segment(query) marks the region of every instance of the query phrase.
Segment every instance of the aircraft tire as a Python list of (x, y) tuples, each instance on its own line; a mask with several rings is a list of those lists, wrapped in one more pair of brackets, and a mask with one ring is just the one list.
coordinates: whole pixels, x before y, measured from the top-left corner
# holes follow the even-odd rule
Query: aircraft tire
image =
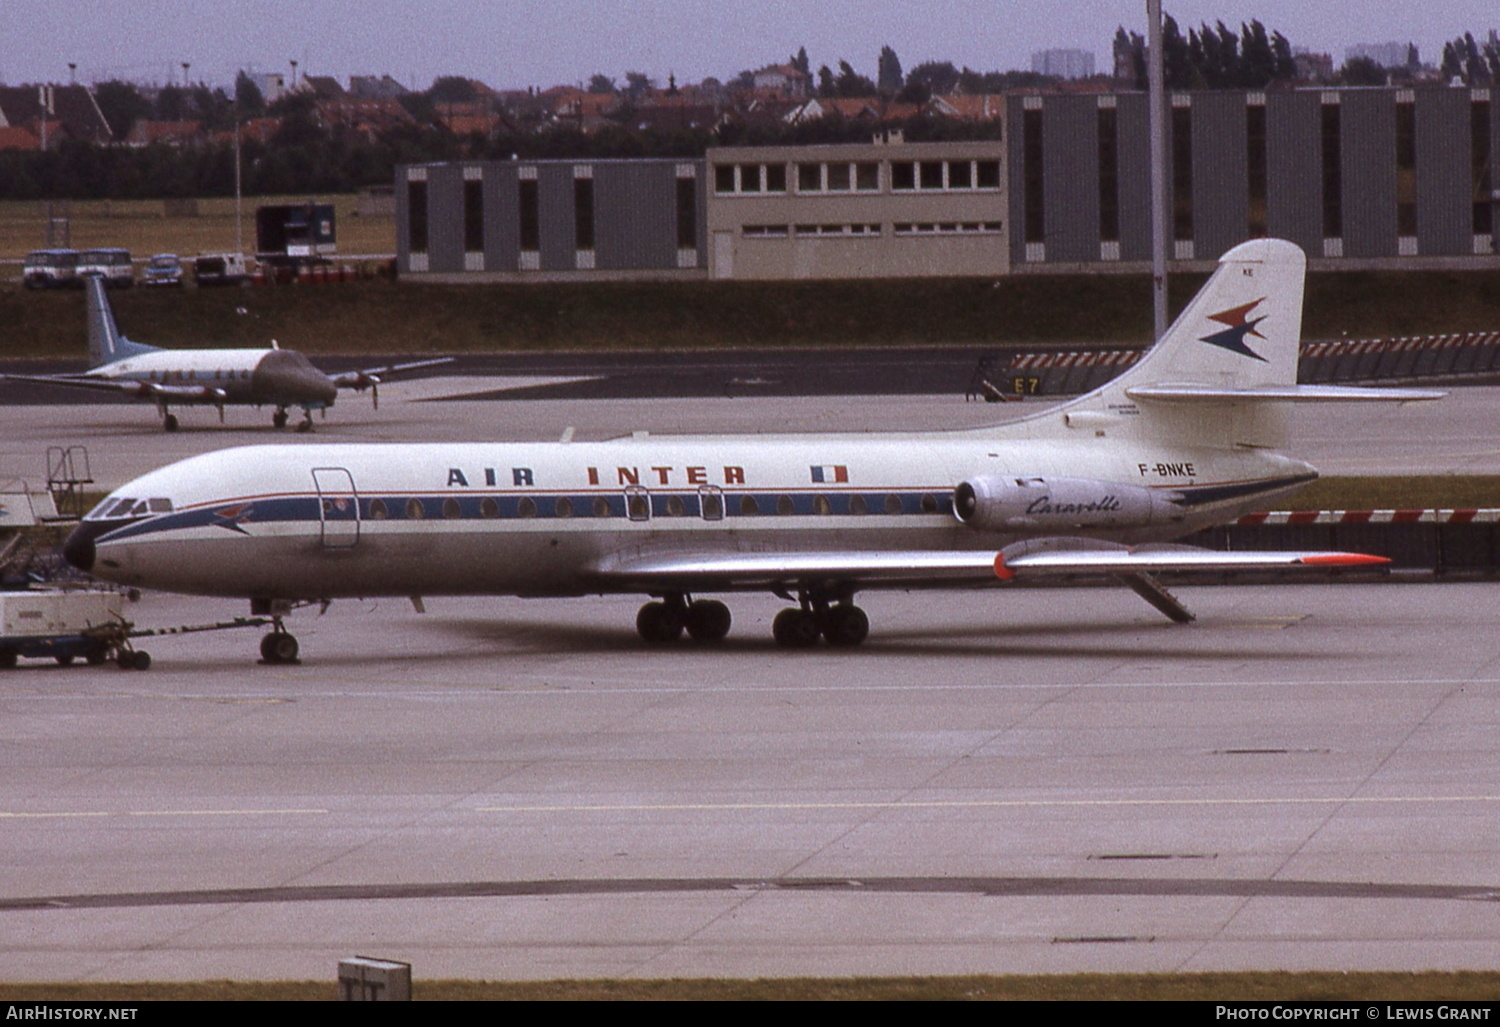
[(642, 639), (651, 644), (664, 644), (674, 641), (680, 637), (684, 629), (685, 616), (681, 606), (654, 601), (643, 605), (638, 614), (636, 624), (637, 630)]
[(96, 666), (101, 665), (107, 661), (108, 657), (108, 653), (107, 649), (102, 647), (91, 648), (85, 655), (86, 663), (92, 666)]
[(144, 671), (150, 668), (152, 660), (148, 652), (141, 650), (135, 650), (130, 655), (131, 670)]
[(773, 637), (777, 644), (789, 648), (807, 648), (815, 645), (821, 633), (816, 617), (810, 612), (797, 608), (788, 608), (779, 612), (773, 620)]
[(262, 659), (269, 664), (282, 664), (296, 662), (299, 650), (298, 642), (292, 634), (282, 631), (274, 631), (261, 638), (260, 649)]
[(174, 432), (178, 430), (179, 426), (179, 421), (175, 414), (167, 414), (164, 419), (163, 426), (165, 431), (170, 432)]
[(288, 421), (288, 415), (286, 411), (278, 411), (273, 414), (272, 422), (274, 427), (279, 429), (285, 427)]
[(14, 669), (17, 665), (18, 659), (18, 655), (15, 650), (7, 648), (5, 649), (0, 649), (0, 669)]
[(66, 667), (73, 663), (75, 658), (74, 654), (68, 653), (55, 655), (54, 659), (58, 665)]
[(726, 604), (714, 600), (696, 600), (687, 607), (685, 626), (690, 637), (699, 642), (713, 642), (723, 640), (729, 632), (732, 622), (732, 615)]
[(842, 647), (856, 646), (865, 640), (869, 632), (869, 624), (868, 617), (861, 608), (852, 604), (841, 604), (828, 611), (823, 627), (823, 633), (830, 645)]

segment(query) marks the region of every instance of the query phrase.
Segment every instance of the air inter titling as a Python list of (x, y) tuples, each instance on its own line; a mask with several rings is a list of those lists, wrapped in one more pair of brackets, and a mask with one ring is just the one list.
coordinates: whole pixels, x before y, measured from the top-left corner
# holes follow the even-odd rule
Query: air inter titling
[[(705, 466), (693, 466), (678, 468), (669, 466), (633, 467), (615, 467), (614, 472), (615, 481), (608, 483), (622, 486), (642, 484), (643, 476), (646, 484), (665, 485), (677, 484), (691, 486), (712, 484), (745, 485), (744, 467), (727, 465), (719, 469), (711, 469)], [(511, 471), (511, 485), (522, 487), (536, 485), (534, 470), (528, 467), (512, 467)], [(467, 474), (460, 468), (449, 468), (446, 484), (450, 487), (468, 487), (472, 485)], [(587, 467), (588, 485), (601, 486), (609, 475), (596, 467)], [(483, 482), (486, 487), (496, 487), (500, 483), (496, 468), (483, 468)]]

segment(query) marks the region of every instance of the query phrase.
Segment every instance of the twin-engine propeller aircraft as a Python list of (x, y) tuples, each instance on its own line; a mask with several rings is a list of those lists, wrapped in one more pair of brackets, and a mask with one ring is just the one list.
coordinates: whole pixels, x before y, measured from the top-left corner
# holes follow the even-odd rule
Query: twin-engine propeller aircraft
[(1193, 618), (1152, 576), (1159, 571), (1304, 569), (1385, 563), (1384, 558), (1337, 552), (1215, 552), (1163, 543), (1241, 515), (1316, 478), (1312, 466), (1272, 450), (1284, 441), (1284, 403), (1302, 401), (1435, 399), (1441, 392), (1295, 385), (1305, 261), (1296, 245), (1263, 239), (1234, 248), (1157, 346), (1121, 377), (1092, 393), (1020, 420), (983, 429), (903, 434), (645, 437), (602, 442), (261, 446), (207, 453), (149, 473), (108, 496), (68, 539), (64, 555), (81, 569), (123, 585), (251, 599), (252, 610), (274, 618), (260, 649), (268, 663), (295, 660), (299, 648), (281, 620), (298, 602), (359, 597), (484, 594), (528, 596), (641, 593), (656, 597), (638, 612), (637, 630), (648, 642), (721, 639), (730, 628), (730, 609), (703, 594), (766, 589), (794, 603), (773, 620), (774, 639), (783, 646), (856, 645), (868, 635), (868, 618), (853, 601), (860, 590), (977, 586), (1051, 575), (1113, 574), (1173, 620)]
[(156, 404), (166, 431), (175, 431), (180, 424), (171, 407), (208, 404), (217, 408), (222, 422), (225, 405), (274, 406), (273, 425), (279, 429), (287, 424), (289, 408), (302, 407), (305, 416), (297, 430), (306, 432), (312, 428), (312, 410), (332, 407), (339, 389), (370, 390), (378, 407), (378, 386), (384, 377), (449, 362), (452, 358), (438, 358), (330, 375), (316, 369), (302, 353), (273, 346), (269, 349), (162, 349), (131, 341), (119, 332), (100, 276), (85, 278), (90, 368), (86, 373), (42, 376), (3, 374), (3, 379), (106, 390)]

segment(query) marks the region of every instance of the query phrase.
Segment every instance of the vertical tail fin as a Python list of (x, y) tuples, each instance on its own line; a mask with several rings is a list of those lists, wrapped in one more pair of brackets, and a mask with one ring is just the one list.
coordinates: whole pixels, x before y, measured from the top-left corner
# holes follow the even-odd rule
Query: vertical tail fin
[(88, 347), (90, 366), (95, 368), (136, 354), (153, 351), (152, 347), (130, 341), (119, 332), (105, 290), (105, 280), (96, 274), (84, 277), (87, 313)]
[(1232, 248), (1221, 257), (1218, 268), (1151, 351), (1137, 364), (1110, 384), (1121, 389), (1144, 384), (1191, 384), (1230, 388), (1249, 388), (1295, 385), (1299, 352), (1306, 259), (1300, 247), (1278, 239), (1257, 239)]
[(1139, 403), (1127, 391), (1153, 387), (1250, 391), (1295, 386), (1300, 343), (1305, 255), (1295, 244), (1275, 239), (1258, 239), (1236, 246), (1221, 257), (1218, 267), (1164, 335), (1134, 366), (1108, 384), (1058, 409), (1068, 429), (1097, 422), (1105, 431), (1156, 440), (1190, 439), (1204, 445), (1278, 447), (1286, 442), (1286, 415), (1280, 404), (1243, 402), (1197, 403), (1188, 408), (1177, 404)]

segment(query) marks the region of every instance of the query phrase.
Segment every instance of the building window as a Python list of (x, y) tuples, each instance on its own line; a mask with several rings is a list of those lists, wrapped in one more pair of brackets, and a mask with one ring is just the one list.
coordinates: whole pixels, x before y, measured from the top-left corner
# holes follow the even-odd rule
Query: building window
[(482, 252), (484, 248), (483, 182), (479, 180), (465, 180), (464, 185), (464, 206), (465, 250), (469, 252)]
[(692, 178), (677, 178), (676, 183), (676, 214), (677, 244), (680, 249), (697, 249), (697, 203), (696, 180)]
[(715, 194), (740, 194), (785, 193), (787, 189), (787, 170), (785, 164), (727, 164), (715, 166)]
[(1192, 109), (1188, 106), (1174, 106), (1171, 111), (1172, 130), (1173, 220), (1174, 241), (1191, 242), (1194, 234), (1193, 213)]
[(1118, 140), (1116, 108), (1110, 107), (1097, 109), (1098, 155), (1099, 225), (1101, 242), (1119, 242), (1119, 229), (1118, 174)]
[(410, 181), (408, 185), (408, 251), (414, 253), (426, 253), (428, 249), (428, 197), (426, 181)]
[(1486, 99), (1473, 99), (1471, 103), (1471, 177), (1473, 185), (1473, 204), (1472, 211), (1473, 233), (1477, 235), (1493, 234), (1493, 178), (1490, 157), (1491, 148), (1490, 101)]
[(574, 178), (575, 248), (579, 250), (593, 250), (595, 245), (594, 198), (593, 180), (589, 178)]
[(1398, 237), (1417, 236), (1415, 103), (1409, 102), (1398, 102), (1396, 106), (1396, 143), (1397, 231)]
[(1250, 237), (1265, 237), (1269, 232), (1268, 222), (1266, 112), (1265, 104), (1253, 104), (1246, 107), (1248, 198), (1248, 233)]
[(744, 225), (741, 230), (743, 238), (786, 238), (789, 234), (788, 225)]
[(519, 181), (519, 231), (520, 249), (524, 252), (535, 252), (540, 250), (540, 226), (538, 192), (538, 182), (534, 180), (523, 180)]
[(953, 160), (946, 161), (894, 162), (892, 166), (892, 191), (954, 191), (999, 190), (999, 160)]
[(1024, 198), (1024, 241), (1029, 244), (1045, 244), (1045, 208), (1043, 142), (1043, 111), (1039, 109), (1025, 109), (1022, 115), (1022, 136), (1023, 158), (1022, 163)]
[(1322, 226), (1325, 239), (1342, 238), (1341, 126), (1341, 109), (1337, 103), (1324, 103), (1321, 108), (1322, 202)]
[(881, 226), (877, 223), (862, 223), (860, 224), (799, 224), (795, 226), (794, 233), (796, 237), (858, 237), (865, 238), (876, 237), (881, 234)]
[(937, 223), (897, 223), (893, 225), (893, 232), (897, 236), (999, 234), (1002, 230), (1002, 223), (997, 221), (985, 222)]

